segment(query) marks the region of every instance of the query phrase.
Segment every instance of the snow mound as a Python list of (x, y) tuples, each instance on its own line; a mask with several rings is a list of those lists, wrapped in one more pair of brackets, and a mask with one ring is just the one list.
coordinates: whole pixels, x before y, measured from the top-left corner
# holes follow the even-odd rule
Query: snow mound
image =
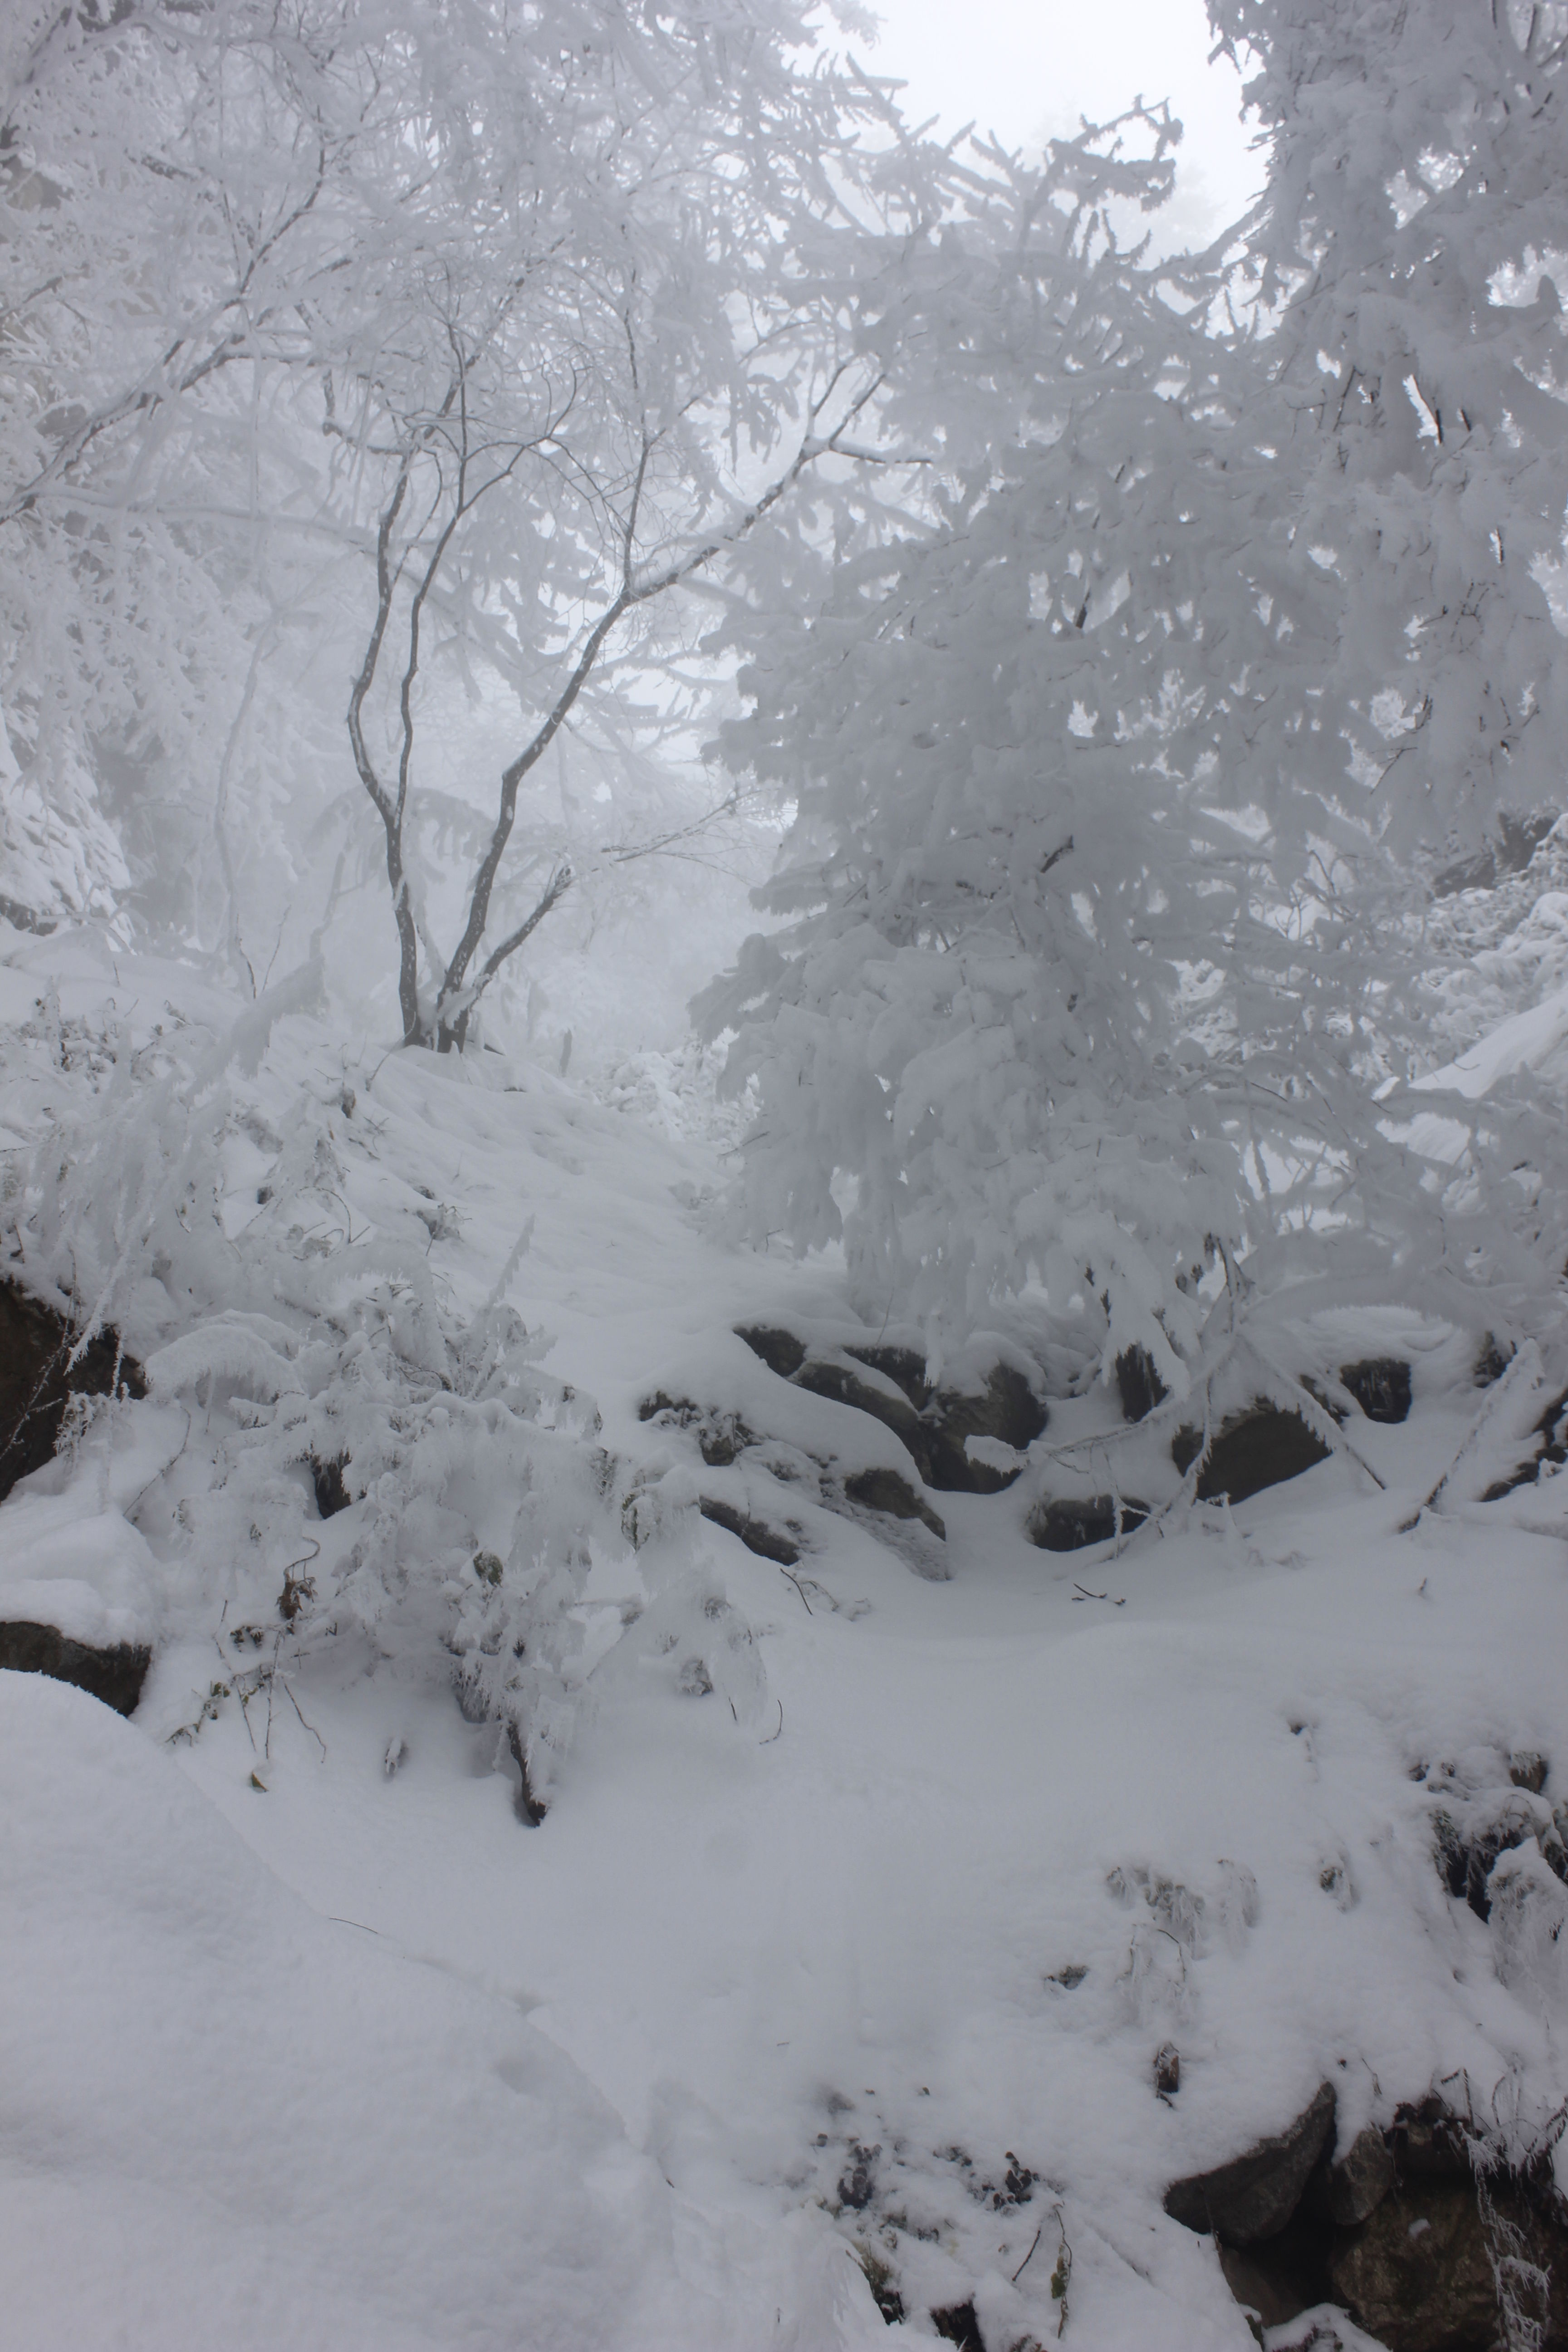
[(102, 1706), (42, 1677), (0, 1675), (0, 1809), (10, 1826), (3, 2060), (9, 2093), (0, 2139), (8, 2342), (16, 2352), (150, 2343), (404, 2352), (414, 2346), (653, 2352), (664, 2346), (822, 2345), (838, 2339), (848, 2293), (824, 2252), (797, 2264), (806, 2306), (786, 2315), (771, 2277), (751, 2281), (768, 2325), (679, 2280), (674, 2199), (576, 2064), (528, 2024), (518, 2005), (389, 1947), (359, 1925), (319, 1916), (269, 1873), (170, 1760)]

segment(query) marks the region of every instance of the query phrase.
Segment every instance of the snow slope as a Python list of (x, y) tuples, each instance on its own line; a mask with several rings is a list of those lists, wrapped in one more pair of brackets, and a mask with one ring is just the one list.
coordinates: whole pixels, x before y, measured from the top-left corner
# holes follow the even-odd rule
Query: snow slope
[[(544, 1824), (521, 1827), (504, 1740), (459, 1714), (434, 1601), (282, 1660), (269, 1697), (209, 1699), (260, 1588), (245, 1558), (205, 1555), (187, 1529), (214, 1414), (172, 1458), (163, 1404), (130, 1407), (0, 1508), (0, 1575), (30, 1552), (41, 1511), (139, 1552), (162, 1649), (134, 1723), (30, 1677), (0, 1676), (0, 1763), (12, 1896), (4, 1908), (3, 2245), (17, 2345), (736, 2347), (930, 2342), (930, 2311), (973, 2299), (990, 2351), (1058, 2340), (1061, 2248), (1071, 2250), (1065, 2340), (1100, 2352), (1249, 2345), (1212, 2245), (1163, 2216), (1163, 2189), (1285, 2124), (1330, 2080), (1342, 2140), (1437, 2082), (1466, 2084), (1479, 2121), (1526, 2139), (1566, 2095), (1564, 1958), (1538, 1899), (1484, 1923), (1448, 1895), (1434, 1864), (1434, 1810), (1502, 1787), (1514, 1750), (1550, 1758), (1547, 1801), (1568, 1788), (1563, 1513), (1553, 1482), (1474, 1502), (1541, 1408), (1545, 1374), (1530, 1363), (1484, 1397), (1431, 1329), (1409, 1423), (1353, 1433), (1383, 1487), (1342, 1456), (1236, 1509), (1200, 1509), (1111, 1553), (1037, 1551), (1021, 1523), (1053, 1446), (1112, 1424), (1103, 1396), (1058, 1401), (1028, 1479), (1001, 1496), (942, 1496), (950, 1578), (922, 1578), (867, 1524), (806, 1510), (807, 1553), (788, 1574), (694, 1513), (705, 1470), (690, 1437), (638, 1416), (671, 1377), (734, 1402), (738, 1321), (845, 1319), (835, 1264), (736, 1253), (715, 1219), (712, 1151), (506, 1057), (344, 1056), (333, 1029), (302, 1013), (282, 1022), (236, 1103), (279, 1128), (302, 1084), (333, 1118), (346, 1229), (394, 1231), (421, 1205), (439, 1295), (476, 1306), (533, 1219), (511, 1298), (554, 1338), (548, 1370), (596, 1400), (618, 1493), (658, 1490), (670, 1507), (649, 1546), (597, 1544), (582, 1605), (586, 1679), (573, 1743)], [(626, 1615), (694, 1573), (752, 1630), (762, 1682), (754, 1710), (681, 1691), (676, 1653), (616, 1638)], [(88, 950), (35, 942), (0, 970), (23, 1023), (52, 955), (63, 1021), (89, 1024), (107, 984)], [(13, 1033), (0, 1119), (25, 1139), (70, 1074)], [(176, 970), (121, 966), (121, 999), (216, 1021)], [(235, 1142), (224, 1223), (242, 1233), (261, 1172)], [(907, 2319), (883, 2326), (856, 2248), (896, 2276)], [(311, 1527), (328, 1562), (353, 1541), (369, 1501)], [(1154, 2096), (1154, 2051), (1180, 2047), (1180, 2093)], [(1332, 1336), (1347, 1355), (1388, 1339), (1364, 1315)], [(767, 1412), (771, 1375), (747, 1357), (748, 1416)], [(780, 1417), (818, 1402), (776, 1381)]]

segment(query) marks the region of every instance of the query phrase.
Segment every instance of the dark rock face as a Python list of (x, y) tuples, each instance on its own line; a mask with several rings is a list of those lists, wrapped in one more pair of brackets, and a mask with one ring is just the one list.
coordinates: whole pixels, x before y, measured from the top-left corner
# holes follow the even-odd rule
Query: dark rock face
[(672, 1399), (662, 1390), (645, 1399), (638, 1407), (638, 1417), (643, 1423), (659, 1417), (695, 1433), (702, 1459), (710, 1467), (730, 1466), (742, 1451), (760, 1441), (737, 1414), (714, 1407), (702, 1407), (688, 1398)]
[(0, 1281), (0, 1499), (21, 1477), (43, 1466), (55, 1454), (67, 1402), (71, 1395), (106, 1395), (114, 1391), (117, 1357), (120, 1385), (132, 1397), (145, 1396), (145, 1385), (139, 1365), (120, 1356), (115, 1334), (100, 1333), (89, 1345), (79, 1365), (67, 1369), (74, 1335), (67, 1318), (11, 1283)]
[(866, 1412), (890, 1429), (909, 1452), (922, 1479), (931, 1484), (931, 1465), (921, 1423), (912, 1405), (900, 1394), (889, 1394), (886, 1390), (863, 1378), (854, 1363), (837, 1354), (808, 1357), (793, 1377), (794, 1384), (827, 1401)]
[(897, 1470), (874, 1468), (849, 1476), (844, 1480), (844, 1491), (848, 1499), (861, 1507), (896, 1517), (919, 1519), (937, 1537), (945, 1541), (946, 1529), (943, 1521)]
[(1142, 1420), (1166, 1397), (1168, 1391), (1156, 1371), (1148, 1351), (1139, 1345), (1121, 1352), (1115, 1360), (1114, 1370), (1124, 1417), (1130, 1423)]
[(923, 1359), (906, 1348), (853, 1348), (846, 1352), (898, 1384), (919, 1416), (925, 1482), (941, 1492), (996, 1493), (1010, 1486), (1019, 1472), (972, 1460), (966, 1450), (966, 1439), (987, 1435), (1021, 1453), (1046, 1429), (1048, 1410), (1016, 1367), (998, 1362), (988, 1373), (984, 1390), (973, 1393), (950, 1389), (931, 1389), (925, 1379)]
[(325, 1460), (312, 1455), (309, 1461), (320, 1517), (325, 1519), (350, 1507), (353, 1499), (344, 1477), (348, 1458), (345, 1454)]
[(138, 1706), (153, 1653), (145, 1645), (122, 1643), (99, 1649), (68, 1638), (53, 1626), (24, 1622), (0, 1622), (0, 1669), (42, 1674), (80, 1688), (127, 1717)]
[(1284, 2133), (1263, 2140), (1245, 2154), (1206, 2174), (1173, 2182), (1163, 2200), (1166, 2214), (1196, 2231), (1211, 2232), (1233, 2246), (1246, 2247), (1279, 2233), (1291, 2218), (1332, 2129), (1335, 2105), (1333, 2087), (1324, 2083), (1310, 2104)]
[(736, 1334), (780, 1377), (790, 1378), (805, 1361), (807, 1351), (805, 1342), (792, 1332), (773, 1327), (759, 1326), (739, 1328)]
[[(929, 1386), (923, 1357), (907, 1347), (874, 1345), (816, 1348), (793, 1331), (761, 1326), (741, 1328), (736, 1334), (777, 1374), (826, 1399), (868, 1413), (892, 1430), (909, 1452), (923, 1482), (938, 1491), (990, 1494), (1005, 1490), (1019, 1473), (970, 1459), (965, 1440), (988, 1435), (1021, 1453), (1047, 1426), (1047, 1410), (1022, 1371), (1004, 1362), (993, 1366), (983, 1390), (973, 1393)], [(858, 1367), (881, 1376), (880, 1381), (863, 1379)]]
[(1385, 2200), (1363, 2228), (1330, 2254), (1329, 2270), (1336, 2298), (1356, 2313), (1358, 2323), (1395, 2352), (1487, 2352), (1498, 2338), (1498, 2302), (1491, 2263), (1473, 2189), (1462, 2183), (1431, 2180), (1415, 2184)]
[(1392, 1424), (1402, 1423), (1409, 1415), (1412, 1399), (1412, 1375), (1409, 1362), (1397, 1358), (1367, 1359), (1341, 1368), (1338, 1379), (1355, 1399), (1366, 1417), (1372, 1421)]
[(970, 2301), (960, 2305), (931, 2311), (931, 2317), (939, 2337), (961, 2347), (961, 2352), (986, 2352), (973, 2303)]
[[(1330, 1449), (1298, 1413), (1283, 1410), (1266, 1401), (1259, 1401), (1223, 1421), (1195, 1488), (1197, 1498), (1207, 1502), (1227, 1496), (1232, 1504), (1242, 1502), (1259, 1492), (1299, 1475), (1328, 1457)], [(1172, 1442), (1172, 1459), (1184, 1475), (1202, 1450), (1202, 1429), (1184, 1424)]]
[(1268, 2238), (1237, 2246), (1222, 2239), (1219, 2260), (1236, 2297), (1272, 2327), (1323, 2302), (1337, 2303), (1391, 2352), (1493, 2352), (1505, 2337), (1499, 2300), (1500, 2268), (1541, 2352), (1563, 2352), (1568, 2346), (1568, 2204), (1558, 2195), (1546, 2160), (1525, 2174), (1474, 2173), (1463, 2125), (1435, 2095), (1399, 2109), (1388, 2132), (1364, 2127), (1337, 2164), (1321, 2156), (1292, 2219)]
[(700, 1515), (736, 1536), (753, 1553), (786, 1567), (796, 1565), (801, 1556), (799, 1545), (774, 1528), (714, 1498), (704, 1496), (700, 1501)]
[(1536, 1482), (1542, 1464), (1548, 1462), (1559, 1467), (1568, 1459), (1568, 1391), (1562, 1392), (1549, 1403), (1531, 1432), (1537, 1441), (1532, 1452), (1504, 1478), (1489, 1486), (1482, 1497), (1483, 1501), (1500, 1500), (1523, 1485)]
[(1323, 2180), (1321, 2205), (1329, 2221), (1340, 2227), (1355, 2227), (1367, 2220), (1394, 2186), (1396, 2172), (1394, 2158), (1381, 2132), (1369, 2124), (1359, 2132), (1345, 2155), (1331, 2166)]
[(1488, 1820), (1471, 1821), (1462, 1829), (1448, 1811), (1438, 1811), (1433, 1821), (1439, 1867), (1451, 1895), (1464, 1897), (1474, 1913), (1484, 1921), (1489, 1918), (1491, 1905), (1488, 1884), (1493, 1867), (1501, 1853), (1519, 1848), (1536, 1833), (1536, 1814), (1522, 1796), (1504, 1799)]
[[(1030, 1540), (1039, 1548), (1059, 1552), (1076, 1549), (1112, 1539), (1116, 1533), (1116, 1499), (1107, 1495), (1078, 1500), (1054, 1499), (1037, 1505), (1026, 1527)], [(1121, 1498), (1121, 1528), (1124, 1535), (1142, 1524), (1149, 1515), (1147, 1505), (1131, 1498)]]

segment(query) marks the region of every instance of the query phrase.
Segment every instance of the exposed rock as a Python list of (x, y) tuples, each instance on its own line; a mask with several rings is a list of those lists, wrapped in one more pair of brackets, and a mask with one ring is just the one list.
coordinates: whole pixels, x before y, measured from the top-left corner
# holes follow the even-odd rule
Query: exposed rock
[(786, 1567), (793, 1567), (801, 1559), (800, 1545), (779, 1530), (733, 1507), (710, 1497), (701, 1496), (699, 1505), (700, 1515), (734, 1535), (753, 1553)]
[(931, 1463), (931, 1484), (942, 1491), (1002, 1492), (1020, 1475), (1017, 1468), (999, 1468), (971, 1457), (965, 1443), (971, 1437), (991, 1437), (1022, 1454), (1047, 1426), (1047, 1409), (1016, 1367), (1001, 1362), (991, 1370), (984, 1390), (976, 1394), (946, 1388), (934, 1392), (923, 1411)]
[(1048, 1411), (1024, 1374), (1012, 1365), (998, 1362), (988, 1373), (984, 1390), (973, 1392), (948, 1388), (932, 1390), (925, 1379), (924, 1359), (908, 1348), (853, 1346), (846, 1352), (896, 1383), (919, 1415), (928, 1462), (926, 1482), (940, 1491), (990, 1493), (1005, 1490), (1019, 1474), (1016, 1468), (1000, 1469), (969, 1457), (965, 1442), (970, 1436), (993, 1438), (1022, 1453), (1047, 1427)]
[(1404, 2179), (1441, 2179), (1468, 2183), (1472, 2180), (1472, 2169), (1464, 2136), (1457, 2118), (1434, 2094), (1419, 2102), (1397, 2108), (1388, 2140), (1398, 2175)]
[(1328, 2219), (1340, 2227), (1354, 2227), (1366, 2221), (1394, 2186), (1396, 2171), (1394, 2157), (1382, 2133), (1370, 2123), (1356, 2135), (1345, 2155), (1330, 2166), (1322, 2181), (1321, 2206)]
[(1394, 1424), (1402, 1423), (1409, 1415), (1412, 1399), (1412, 1377), (1409, 1360), (1394, 1358), (1367, 1359), (1341, 1368), (1338, 1376), (1342, 1386), (1353, 1396), (1366, 1417), (1374, 1422)]
[(985, 2352), (984, 2341), (981, 2334), (974, 2305), (972, 2300), (960, 2305), (931, 2311), (931, 2317), (938, 2336), (960, 2347), (962, 2352)]
[(773, 1370), (812, 1393), (870, 1414), (893, 1431), (907, 1448), (923, 1482), (938, 1490), (988, 1494), (1002, 1491), (1019, 1475), (1017, 1467), (1003, 1467), (970, 1458), (965, 1442), (971, 1437), (989, 1437), (1021, 1453), (1047, 1426), (1047, 1410), (1024, 1372), (1005, 1362), (994, 1365), (982, 1390), (932, 1389), (925, 1377), (925, 1358), (912, 1349), (897, 1345), (817, 1346), (782, 1327), (741, 1327), (737, 1333)]
[(1507, 1369), (1513, 1352), (1511, 1344), (1506, 1354), (1500, 1346), (1494, 1335), (1489, 1331), (1485, 1336), (1472, 1369), (1472, 1381), (1477, 1387), (1486, 1387), (1495, 1383)]
[[(1047, 1499), (1035, 1507), (1026, 1526), (1029, 1540), (1038, 1547), (1060, 1553), (1112, 1539), (1117, 1532), (1116, 1498), (1108, 1495), (1079, 1499)], [(1149, 1515), (1147, 1505), (1131, 1498), (1121, 1498), (1121, 1530), (1124, 1535), (1142, 1524)]]
[(348, 1507), (353, 1500), (344, 1477), (348, 1458), (346, 1454), (340, 1454), (325, 1461), (314, 1455), (310, 1457), (310, 1466), (319, 1514), (323, 1520)]
[(756, 1326), (737, 1328), (736, 1333), (770, 1369), (784, 1378), (791, 1378), (806, 1359), (807, 1345), (795, 1334), (781, 1328)]
[(514, 1811), (519, 1821), (526, 1826), (533, 1827), (542, 1824), (548, 1808), (532, 1788), (521, 1727), (516, 1718), (508, 1718), (506, 1729), (508, 1749), (520, 1779), (513, 1793)]
[(1447, 1809), (1433, 1816), (1438, 1865), (1452, 1895), (1465, 1897), (1473, 1912), (1483, 1920), (1489, 1918), (1491, 1905), (1487, 1883), (1500, 1855), (1521, 1846), (1538, 1832), (1537, 1811), (1524, 1793), (1504, 1798), (1485, 1819), (1476, 1820), (1476, 1808), (1468, 1808), (1472, 1819), (1463, 1827)]
[(1499, 2337), (1499, 2312), (1493, 2272), (1472, 2184), (1432, 2179), (1410, 2183), (1383, 2201), (1361, 2230), (1331, 2249), (1328, 2265), (1336, 2300), (1349, 2306), (1362, 2326), (1395, 2352), (1489, 2352)]
[(840, 2203), (856, 2210), (863, 2210), (870, 2201), (874, 2191), (876, 2162), (881, 2152), (879, 2143), (868, 2147), (853, 2140), (849, 2147), (846, 2170), (837, 2184), (837, 2194)]
[(1169, 2099), (1180, 2091), (1181, 2071), (1179, 2052), (1173, 2044), (1167, 2042), (1156, 2052), (1153, 2063), (1153, 2085), (1156, 2095)]
[(931, 1483), (931, 1464), (926, 1440), (926, 1433), (913, 1406), (890, 1381), (866, 1378), (864, 1370), (844, 1354), (809, 1355), (793, 1377), (793, 1384), (828, 1401), (866, 1412), (890, 1429), (907, 1449), (922, 1480)]
[[(1328, 1457), (1330, 1449), (1298, 1412), (1286, 1411), (1268, 1401), (1261, 1399), (1223, 1421), (1196, 1484), (1196, 1497), (1206, 1502), (1226, 1496), (1234, 1504), (1299, 1475)], [(1170, 1451), (1177, 1470), (1184, 1474), (1202, 1450), (1202, 1430), (1186, 1423), (1176, 1433)]]
[(43, 1466), (55, 1454), (68, 1398), (74, 1395), (108, 1395), (115, 1389), (117, 1363), (120, 1387), (135, 1398), (146, 1394), (140, 1365), (120, 1355), (118, 1338), (111, 1332), (101, 1332), (90, 1342), (78, 1365), (67, 1367), (75, 1335), (66, 1317), (10, 1282), (0, 1281), (0, 1498), (8, 1493), (18, 1479)]
[(138, 1706), (152, 1654), (149, 1646), (124, 1643), (99, 1648), (70, 1639), (52, 1625), (23, 1622), (0, 1622), (0, 1669), (44, 1675), (81, 1688), (123, 1716), (130, 1716)]
[(1333, 2087), (1324, 2083), (1308, 2106), (1282, 2134), (1261, 2140), (1251, 2150), (1208, 2173), (1178, 2180), (1165, 2192), (1164, 2210), (1173, 2219), (1200, 2232), (1211, 2232), (1231, 2245), (1245, 2246), (1269, 2238), (1284, 2228), (1295, 2210), (1332, 2127), (1335, 2105)]
[(1490, 1485), (1480, 1498), (1484, 1501), (1499, 1500), (1523, 1486), (1537, 1481), (1543, 1462), (1561, 1467), (1568, 1459), (1568, 1390), (1552, 1398), (1538, 1420), (1531, 1433), (1537, 1442), (1531, 1453), (1503, 1478)]
[(1139, 1422), (1165, 1399), (1168, 1391), (1154, 1367), (1148, 1350), (1139, 1345), (1119, 1353), (1113, 1366), (1124, 1417), (1130, 1423)]
[(637, 1415), (642, 1422), (658, 1419), (695, 1433), (703, 1460), (710, 1467), (729, 1466), (742, 1451), (761, 1441), (736, 1413), (715, 1407), (704, 1407), (687, 1398), (671, 1398), (661, 1389), (640, 1403)]
[(878, 1467), (853, 1474), (843, 1481), (846, 1497), (862, 1507), (901, 1519), (919, 1519), (938, 1538), (945, 1542), (946, 1531), (944, 1522), (898, 1471)]
[(1546, 1759), (1535, 1751), (1514, 1751), (1510, 1759), (1509, 1779), (1513, 1786), (1533, 1794), (1540, 1794), (1544, 1788), (1549, 1768)]
[(1255, 2313), (1263, 2328), (1279, 2326), (1330, 2298), (1330, 2286), (1321, 2226), (1313, 2227), (1299, 2216), (1268, 2241), (1242, 2249), (1221, 2243), (1216, 2250), (1222, 2272), (1238, 2304)]

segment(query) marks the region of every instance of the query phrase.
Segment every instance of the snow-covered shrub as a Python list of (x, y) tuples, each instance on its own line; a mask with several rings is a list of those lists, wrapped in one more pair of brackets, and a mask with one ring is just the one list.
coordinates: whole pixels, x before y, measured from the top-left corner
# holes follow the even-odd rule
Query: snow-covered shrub
[[(549, 1343), (505, 1297), (529, 1241), (527, 1224), (489, 1297), (466, 1313), (437, 1289), (429, 1257), (433, 1220), (386, 1209), (368, 1232), (349, 1206), (353, 1164), (374, 1141), (352, 1125), (355, 1096), (307, 1081), (277, 1094), (278, 1045), (267, 1073), (269, 1110), (254, 1079), (279, 1021), (290, 1049), (313, 1043), (300, 1012), (315, 999), (320, 975), (307, 968), (263, 998), (224, 1035), (175, 1026), (137, 1052), (123, 1031), (105, 1035), (97, 1087), (84, 1070), (73, 1104), (30, 1155), (6, 1204), (11, 1244), (28, 1281), (70, 1307), (81, 1343), (107, 1324), (143, 1362), (153, 1406), (183, 1406), (190, 1423), (174, 1540), (184, 1555), (186, 1630), (225, 1624), (226, 1636), (265, 1650), (251, 1676), (350, 1638), (378, 1651), (446, 1646), (468, 1706), (509, 1725), (536, 1815), (552, 1794), (584, 1692), (584, 1588), (594, 1561), (626, 1550), (594, 1403), (541, 1369)], [(728, 1604), (704, 1588), (714, 1658), (730, 1654), (713, 1631)]]

